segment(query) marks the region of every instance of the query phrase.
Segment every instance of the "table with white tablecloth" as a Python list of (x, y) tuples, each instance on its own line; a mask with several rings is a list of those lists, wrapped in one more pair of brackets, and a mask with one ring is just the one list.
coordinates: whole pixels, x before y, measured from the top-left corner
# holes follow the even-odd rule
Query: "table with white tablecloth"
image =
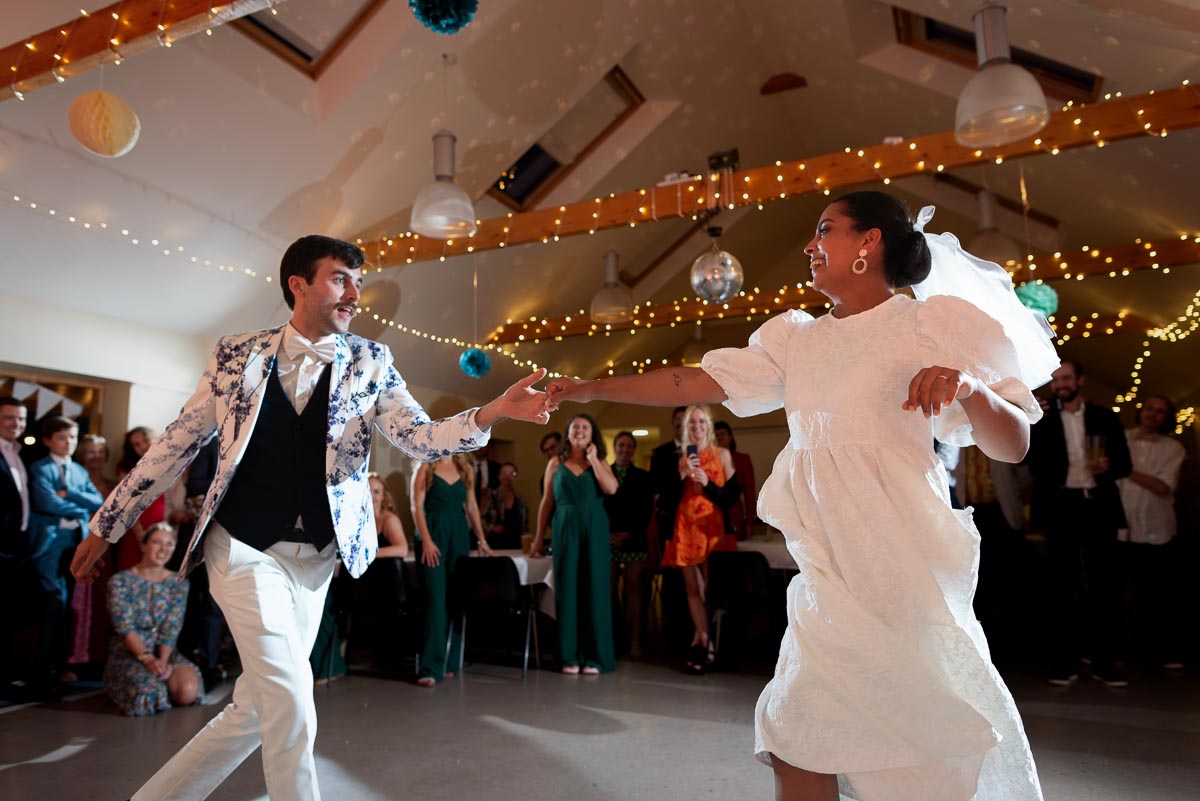
[[(524, 586), (541, 585), (545, 588), (538, 591), (538, 609), (550, 617), (555, 617), (555, 607), (553, 583), (553, 560), (549, 556), (532, 558), (519, 549), (493, 550), (494, 557), (481, 556), (475, 549), (466, 558), (508, 558), (513, 562), (517, 570), (519, 581)], [(415, 556), (410, 555), (404, 561), (415, 564)]]
[(761, 539), (738, 541), (738, 551), (763, 553), (771, 569), (792, 572), (798, 572), (799, 568), (788, 550), (782, 534), (766, 540)]

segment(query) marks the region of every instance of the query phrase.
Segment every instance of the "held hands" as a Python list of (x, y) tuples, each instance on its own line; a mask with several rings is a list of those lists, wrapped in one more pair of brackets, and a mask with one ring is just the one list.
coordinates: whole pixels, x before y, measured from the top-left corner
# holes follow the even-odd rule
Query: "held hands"
[(100, 575), (99, 567), (104, 564), (102, 557), (107, 553), (109, 546), (108, 541), (91, 533), (77, 546), (69, 570), (77, 582), (88, 584), (93, 583)]
[(1110, 468), (1110, 463), (1107, 456), (1102, 456), (1098, 458), (1089, 460), (1087, 466), (1090, 472), (1094, 475), (1100, 475), (1108, 472)]
[(582, 403), (586, 402), (590, 399), (587, 395), (587, 387), (591, 382), (587, 380), (567, 377), (560, 377), (551, 381), (545, 388), (545, 407), (547, 412), (557, 411), (562, 401), (570, 400)]
[(479, 410), (476, 416), (477, 425), (483, 429), (488, 429), (496, 422), (505, 418), (541, 424), (547, 424), (549, 420), (549, 412), (546, 406), (547, 396), (545, 392), (534, 389), (533, 385), (545, 377), (546, 372), (545, 368), (540, 368), (511, 386), (500, 396)]
[(979, 390), (978, 379), (951, 368), (934, 365), (920, 370), (911, 380), (907, 399), (903, 402), (902, 407), (905, 411), (922, 411), (925, 417), (938, 416), (943, 408), (950, 405), (954, 400), (965, 400)]

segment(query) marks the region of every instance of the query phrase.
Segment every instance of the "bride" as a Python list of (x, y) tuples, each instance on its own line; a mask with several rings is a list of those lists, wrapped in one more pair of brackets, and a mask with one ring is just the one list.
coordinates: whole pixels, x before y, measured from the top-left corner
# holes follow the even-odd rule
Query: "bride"
[[(923, 210), (915, 226), (904, 203), (882, 192), (855, 192), (826, 207), (805, 250), (811, 261), (813, 286), (834, 301), (832, 312), (818, 319), (794, 309), (759, 327), (745, 348), (710, 351), (699, 368), (669, 368), (642, 375), (591, 381), (561, 378), (549, 384), (547, 405), (600, 400), (659, 406), (722, 402), (740, 417), (785, 409), (790, 437), (760, 495), (759, 516), (782, 531), (800, 570), (787, 592), (788, 622), (775, 672), (757, 704), (755, 755), (775, 771), (778, 800), (836, 801), (839, 793), (864, 801), (1041, 801), (1037, 773), (1015, 704), (990, 660), (986, 639), (972, 609), (980, 539), (969, 514), (950, 508), (946, 475), (931, 443), (976, 444), (992, 459), (1016, 463), (1027, 452), (1030, 426), (1042, 413), (1031, 392), (1059, 365), (1044, 321), (1020, 305), (1004, 270), (966, 254), (953, 236), (922, 233), (933, 209)], [(911, 285), (916, 300), (894, 292)]]

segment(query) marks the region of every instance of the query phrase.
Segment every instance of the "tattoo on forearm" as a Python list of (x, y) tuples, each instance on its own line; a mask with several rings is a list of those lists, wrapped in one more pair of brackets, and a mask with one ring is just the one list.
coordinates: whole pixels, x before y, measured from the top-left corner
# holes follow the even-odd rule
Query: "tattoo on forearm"
[(672, 375), (674, 385), (678, 389), (681, 384), (681, 378), (678, 372), (673, 372)]

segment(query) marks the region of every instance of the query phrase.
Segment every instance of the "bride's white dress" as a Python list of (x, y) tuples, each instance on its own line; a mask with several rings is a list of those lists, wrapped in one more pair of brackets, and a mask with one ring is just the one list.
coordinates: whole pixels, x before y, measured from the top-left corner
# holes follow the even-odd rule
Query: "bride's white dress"
[(922, 368), (938, 364), (973, 374), (1036, 421), (1042, 412), (1028, 387), (1021, 382), (1014, 348), (997, 322), (964, 300), (941, 295), (918, 302), (899, 294), (871, 310), (842, 319), (790, 311), (766, 323), (751, 337), (748, 348), (709, 351), (702, 366), (728, 394), (727, 406), (740, 417), (785, 408), (790, 437), (759, 497), (759, 516), (782, 531), (800, 570), (787, 589), (788, 623), (775, 673), (756, 709), (756, 756), (768, 762), (770, 755), (809, 771), (839, 775), (843, 794), (865, 801), (1042, 801), (1035, 765), (1014, 702), (991, 662), (984, 634), (972, 611), (979, 554), (979, 536), (968, 513), (950, 509), (945, 470), (933, 450), (933, 438), (956, 444), (970, 444), (970, 424), (957, 401), (935, 418), (901, 410), (911, 378)]

